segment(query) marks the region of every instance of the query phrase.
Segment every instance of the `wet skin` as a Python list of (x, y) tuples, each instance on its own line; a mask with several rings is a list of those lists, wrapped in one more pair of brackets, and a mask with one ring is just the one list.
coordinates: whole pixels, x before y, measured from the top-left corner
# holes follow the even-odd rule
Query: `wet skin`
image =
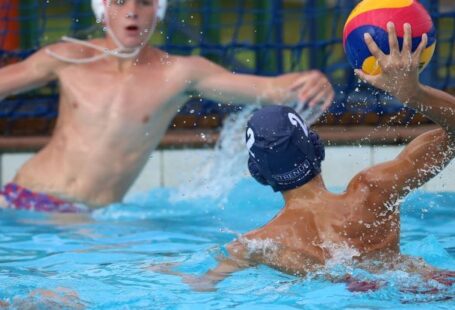
[[(404, 26), (405, 37), (403, 49), (399, 49), (394, 24), (388, 24), (391, 55), (384, 55), (369, 35), (364, 38), (371, 52), (378, 60), (382, 73), (377, 76), (369, 76), (359, 71), (356, 72), (359, 77), (373, 85), (390, 93), (406, 105), (422, 113), (442, 127), (423, 134), (410, 143), (394, 160), (361, 171), (351, 180), (344, 193), (338, 195), (328, 192), (320, 175), (301, 187), (282, 193), (286, 205), (277, 216), (263, 227), (245, 234), (227, 246), (230, 256), (221, 260), (217, 266), (202, 277), (186, 279), (195, 289), (210, 290), (220, 281), (235, 271), (259, 264), (265, 264), (291, 274), (300, 275), (323, 268), (339, 249), (350, 250), (354, 261), (361, 264), (370, 259), (382, 261), (387, 268), (404, 265), (395, 263), (403, 258), (399, 252), (400, 215), (399, 210), (400, 201), (412, 190), (419, 187), (436, 175), (455, 157), (455, 97), (443, 92), (420, 84), (418, 80), (419, 56), (427, 41), (426, 35), (422, 38), (422, 42), (417, 51), (411, 54), (411, 29), (409, 25)], [(409, 264), (409, 272), (417, 272), (428, 278), (448, 278), (453, 277), (454, 272), (440, 272), (431, 267), (414, 267)]]
[[(201, 57), (182, 57), (169, 55), (153, 47), (145, 46), (135, 59), (122, 60), (111, 56), (91, 64), (77, 65), (59, 61), (47, 54), (44, 48), (23, 62), (0, 69), (0, 98), (40, 86), (55, 80), (59, 81), (60, 91), (59, 114), (55, 130), (49, 143), (33, 158), (22, 167), (14, 179), (16, 183), (33, 191), (48, 193), (72, 201), (82, 202), (94, 208), (120, 201), (140, 172), (167, 129), (173, 117), (190, 96), (195, 94), (212, 100), (230, 103), (256, 103), (260, 99), (263, 104), (280, 103), (295, 99), (315, 103), (323, 100), (326, 108), (331, 102), (334, 95), (332, 87), (325, 76), (317, 71), (288, 74), (272, 78), (235, 74)], [(108, 24), (119, 41), (127, 48), (133, 48), (144, 43), (146, 32), (154, 27), (157, 1), (138, 1), (128, 0), (116, 2), (106, 8)], [(98, 55), (97, 51), (71, 43), (61, 43), (46, 47), (55, 53), (70, 58), (81, 59)], [(105, 39), (92, 40), (93, 44), (111, 49), (118, 48), (109, 34)]]

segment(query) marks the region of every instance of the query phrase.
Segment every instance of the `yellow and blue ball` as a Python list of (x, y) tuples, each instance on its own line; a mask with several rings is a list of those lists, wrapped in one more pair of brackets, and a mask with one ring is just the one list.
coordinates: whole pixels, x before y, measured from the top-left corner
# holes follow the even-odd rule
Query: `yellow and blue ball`
[(428, 36), (428, 43), (421, 56), (420, 63), (420, 69), (423, 70), (432, 58), (436, 44), (436, 32), (431, 17), (422, 5), (417, 0), (363, 0), (356, 7), (349, 16), (344, 28), (343, 39), (343, 43), (346, 54), (350, 63), (354, 68), (361, 69), (368, 74), (375, 75), (379, 74), (381, 70), (374, 56), (372, 56), (367, 47), (364, 40), (364, 33), (369, 33), (383, 52), (389, 54), (390, 50), (388, 42), (387, 24), (390, 20), (395, 26), (400, 47), (402, 47), (404, 34), (403, 25), (408, 22), (412, 27), (412, 50), (415, 51), (421, 41), (421, 37), (425, 32)]

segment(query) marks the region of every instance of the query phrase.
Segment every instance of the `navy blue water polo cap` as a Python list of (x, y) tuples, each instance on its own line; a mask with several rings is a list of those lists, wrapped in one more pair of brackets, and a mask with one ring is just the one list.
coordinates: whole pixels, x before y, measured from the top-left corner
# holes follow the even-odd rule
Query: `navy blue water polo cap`
[(249, 153), (248, 167), (251, 174), (260, 184), (270, 185), (274, 191), (284, 191), (294, 189), (305, 184), (321, 173), (321, 163), (325, 157), (325, 150), (317, 134), (309, 129), (301, 117), (290, 107), (273, 105), (264, 107), (254, 113), (247, 125), (246, 134), (246, 141)]

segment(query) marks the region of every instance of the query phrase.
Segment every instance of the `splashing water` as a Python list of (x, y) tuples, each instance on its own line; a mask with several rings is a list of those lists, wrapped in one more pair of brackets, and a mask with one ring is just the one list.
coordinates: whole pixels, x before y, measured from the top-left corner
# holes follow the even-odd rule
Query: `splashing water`
[(244, 245), (250, 257), (256, 254), (259, 254), (264, 257), (268, 257), (270, 259), (277, 259), (278, 257), (276, 256), (278, 252), (279, 246), (273, 239), (248, 239), (243, 237), (238, 240)]
[(326, 267), (330, 269), (331, 268), (340, 265), (351, 265), (354, 258), (360, 256), (360, 254), (358, 250), (346, 244), (337, 244), (330, 242), (325, 242), (321, 245), (330, 253), (330, 259), (328, 259), (326, 263)]
[(244, 146), (244, 129), (249, 118), (258, 105), (253, 105), (244, 108), (241, 112), (232, 114), (226, 119), (218, 141), (211, 157), (199, 167), (194, 168), (195, 174), (190, 178), (191, 182), (182, 184), (172, 198), (177, 201), (183, 199), (196, 199), (204, 197), (217, 198), (225, 198), (226, 193), (230, 191), (237, 182), (247, 175), (246, 167), (247, 157), (247, 152)]
[[(245, 139), (244, 134), (247, 122), (255, 111), (260, 107), (259, 103), (246, 106), (238, 113), (234, 113), (226, 118), (220, 136), (213, 153), (204, 163), (194, 169), (195, 172), (190, 179), (191, 181), (182, 184), (171, 198), (172, 201), (179, 201), (187, 199), (197, 199), (207, 197), (219, 200), (222, 204), (226, 199), (227, 195), (238, 182), (249, 175), (247, 168), (248, 153), (245, 144)], [(304, 120), (308, 126), (314, 124), (324, 112), (320, 104), (310, 109), (306, 104), (292, 103), (291, 105)]]

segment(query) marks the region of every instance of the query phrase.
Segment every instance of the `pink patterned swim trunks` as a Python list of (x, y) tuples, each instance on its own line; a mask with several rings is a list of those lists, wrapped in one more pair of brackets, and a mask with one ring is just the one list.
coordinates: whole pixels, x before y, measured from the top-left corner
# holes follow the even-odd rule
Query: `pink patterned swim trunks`
[(7, 204), (6, 207), (18, 210), (24, 210), (40, 212), (74, 213), (85, 213), (90, 212), (88, 208), (82, 204), (69, 202), (53, 196), (43, 193), (39, 193), (33, 192), (19, 185), (12, 183), (7, 183), (0, 191), (0, 195), (3, 196)]

